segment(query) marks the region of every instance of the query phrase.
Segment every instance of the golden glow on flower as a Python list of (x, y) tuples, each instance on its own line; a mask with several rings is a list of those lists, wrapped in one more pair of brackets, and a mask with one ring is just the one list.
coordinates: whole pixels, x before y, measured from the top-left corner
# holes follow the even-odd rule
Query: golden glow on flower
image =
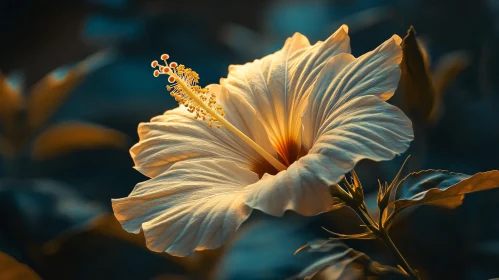
[(165, 74), (169, 76), (168, 81), (171, 85), (165, 86), (178, 103), (188, 108), (189, 112), (194, 113), (196, 119), (207, 120), (210, 127), (212, 127), (214, 123), (218, 129), (223, 125), (233, 133), (249, 145), (262, 156), (279, 171), (285, 170), (287, 167), (269, 153), (255, 142), (225, 119), (225, 113), (222, 107), (216, 104), (216, 97), (215, 93), (211, 92), (206, 88), (202, 88), (198, 85), (199, 79), (199, 75), (190, 68), (186, 68), (183, 64), (178, 65), (175, 61), (168, 64), (169, 55), (164, 54), (160, 57), (164, 61), (165, 65), (160, 65), (156, 60), (151, 63), (151, 67), (158, 68), (152, 73), (156, 77)]
[[(163, 66), (154, 61), (155, 75), (165, 74), (169, 81), (169, 91), (183, 106), (169, 110), (138, 126), (139, 142), (130, 149), (135, 168), (151, 179), (137, 185), (128, 197), (113, 200), (113, 211), (125, 230), (135, 233), (144, 232), (147, 247), (154, 251), (184, 256), (194, 251), (220, 247), (256, 209), (273, 216), (281, 216), (290, 209), (308, 217), (331, 210), (335, 202), (329, 192), (331, 186), (336, 184), (363, 159), (378, 161), (390, 159), (406, 150), (413, 138), (412, 123), (401, 110), (386, 102), (394, 93), (399, 83), (402, 54), (400, 37), (394, 36), (372, 51), (356, 58), (351, 54), (347, 26), (343, 25), (327, 39), (312, 45), (306, 37), (298, 33), (287, 39), (281, 50), (249, 63), (229, 67), (229, 74), (217, 84), (206, 86), (207, 93), (198, 86), (199, 77), (193, 71), (173, 62), (168, 63), (169, 55), (162, 55)], [(212, 119), (223, 128), (211, 129), (205, 124)], [(205, 116), (205, 120), (194, 118), (201, 109)], [(216, 93), (216, 104), (210, 102), (211, 93)], [(225, 117), (213, 107), (222, 106)]]
[[(189, 112), (194, 113), (196, 119), (202, 119), (203, 121), (207, 121), (210, 127), (214, 125), (219, 129), (221, 126), (216, 117), (207, 112), (203, 107), (199, 105), (197, 100), (193, 99), (190, 94), (184, 88), (189, 88), (200, 100), (214, 111), (221, 117), (225, 117), (225, 113), (221, 106), (216, 104), (216, 96), (214, 92), (210, 93), (207, 88), (202, 88), (198, 85), (199, 79), (199, 74), (190, 68), (186, 68), (183, 64), (178, 65), (175, 61), (168, 64), (167, 60), (169, 56), (165, 54), (160, 57), (165, 62), (164, 66), (159, 64), (156, 60), (151, 63), (151, 66), (158, 69), (153, 72), (154, 76), (157, 77), (162, 74), (166, 74), (169, 75), (168, 81), (171, 85), (166, 86), (167, 89), (179, 104), (187, 107)], [(182, 80), (182, 83), (177, 82)]]

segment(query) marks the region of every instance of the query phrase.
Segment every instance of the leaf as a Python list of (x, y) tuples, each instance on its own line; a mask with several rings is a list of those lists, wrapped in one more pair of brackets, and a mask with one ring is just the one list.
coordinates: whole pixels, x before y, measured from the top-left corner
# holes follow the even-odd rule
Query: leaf
[(0, 252), (0, 279), (5, 280), (15, 280), (19, 279), (28, 280), (41, 280), (42, 278), (35, 273), (31, 268), (24, 264), (18, 262), (17, 260), (2, 252)]
[(330, 239), (317, 239), (307, 243), (307, 244), (297, 249), (294, 254), (296, 255), (298, 253), (304, 251), (302, 250), (309, 249), (306, 251), (311, 252), (327, 252), (339, 244), (344, 245), (340, 243), (335, 243)]
[(108, 52), (101, 52), (89, 57), (66, 72), (64, 77), (57, 77), (57, 73), (54, 72), (46, 76), (36, 84), (32, 88), (27, 100), (27, 121), (29, 126), (32, 131), (36, 130), (47, 121), (53, 114), (63, 103), (66, 99), (71, 91), (84, 79), (89, 72), (101, 66), (109, 61), (109, 57)]
[(9, 130), (15, 125), (17, 115), (22, 108), (24, 104), (24, 100), (21, 93), (10, 85), (6, 77), (0, 72), (0, 128), (2, 125), (4, 129)]
[(430, 204), (448, 207), (456, 207), (460, 205), (465, 194), (491, 189), (499, 187), (499, 171), (496, 170), (492, 171), (478, 173), (472, 176), (468, 175), (439, 170), (427, 170), (413, 173), (412, 173), (402, 180), (396, 190), (394, 201), (390, 202), (390, 206), (394, 208), (393, 213), (395, 214), (408, 207), (423, 204)]
[(346, 206), (346, 204), (343, 200), (339, 199), (341, 198), (333, 197), (333, 203), (329, 211), (337, 210), (342, 208)]
[(468, 67), (471, 63), (471, 56), (468, 52), (464, 51), (454, 51), (443, 56), (438, 60), (437, 64), (433, 73), (433, 81), (435, 92), (440, 96), (444, 94), (448, 87), (464, 69)]
[(176, 258), (166, 254), (157, 254), (146, 249), (144, 235), (128, 233), (122, 229), (119, 223), (112, 214), (104, 214), (88, 224), (67, 231), (43, 245), (47, 270), (52, 274), (46, 279), (153, 279), (161, 275), (169, 275), (177, 277), (188, 275), (191, 266), (188, 258)]
[(431, 57), (429, 53), (428, 52), (428, 40), (429, 39), (425, 38), (418, 37), (417, 39), (424, 62), (424, 64), (428, 67), (426, 68), (430, 68), (431, 64)]
[(293, 213), (287, 213), (284, 217), (276, 218), (265, 215), (257, 216), (261, 213), (256, 213), (239, 229), (235, 239), (230, 242), (217, 270), (217, 275), (212, 279), (285, 279), (299, 272), (321, 256), (310, 254), (303, 254), (292, 255), (297, 248), (311, 240), (315, 239), (317, 235), (311, 230), (311, 220)]
[(81, 227), (76, 227), (64, 232), (54, 239), (48, 242), (44, 246), (44, 250), (48, 253), (53, 253), (60, 249), (65, 242), (74, 236), (83, 232), (91, 232), (117, 239), (129, 242), (145, 249), (145, 242), (143, 236), (129, 233), (122, 229), (120, 224), (112, 214), (103, 214)]
[(291, 279), (296, 279), (313, 278), (315, 274), (316, 274), (327, 268), (334, 268), (335, 271), (330, 272), (331, 279), (338, 279), (342, 272), (360, 256), (355, 250), (349, 248), (345, 245), (337, 242), (334, 246), (330, 247), (331, 254), (315, 262), (297, 275)]
[(375, 234), (374, 233), (370, 231), (361, 233), (351, 234), (343, 234), (334, 232), (327, 229), (323, 228), (325, 230), (329, 233), (334, 235), (337, 237), (332, 238), (332, 240), (341, 239), (350, 239), (369, 240), (375, 239), (377, 238)]
[(425, 61), (425, 56), (416, 38), (416, 33), (413, 27), (411, 26), (402, 43), (403, 57), (401, 64), (401, 85), (405, 93), (407, 103), (410, 113), (423, 120), (427, 120), (433, 108), (435, 94), (429, 68)]
[[(365, 254), (352, 249), (341, 243), (324, 243), (324, 240), (317, 240), (308, 244), (319, 244), (320, 252), (328, 252), (328, 255), (320, 259), (290, 279), (291, 280), (296, 279), (365, 279), (366, 276), (392, 275), (405, 276), (405, 274), (400, 270), (396, 268), (379, 264), (379, 263), (373, 261)], [(312, 248), (308, 251), (317, 252), (317, 250)]]
[[(7, 180), (0, 180), (0, 204), (3, 208), (2, 217), (3, 225), (5, 230), (15, 235), (19, 242), (26, 246), (35, 243), (44, 243), (58, 235), (62, 232), (72, 228), (79, 227), (86, 224), (105, 211), (104, 207), (93, 201), (90, 201), (76, 192), (72, 186), (53, 180), (34, 179), (14, 180), (5, 179)], [(46, 221), (50, 221), (49, 226)]]
[(434, 104), (429, 118), (431, 122), (435, 122), (438, 120), (443, 96), (448, 88), (454, 81), (461, 72), (471, 64), (471, 59), (470, 54), (464, 51), (456, 51), (447, 54), (440, 58), (438, 61), (432, 76), (435, 96), (434, 100)]
[(126, 147), (127, 141), (126, 135), (118, 131), (100, 126), (91, 124), (76, 122), (65, 122), (50, 127), (39, 135), (34, 141), (32, 149), (32, 157), (37, 160), (44, 160), (49, 158), (67, 153), (75, 149), (85, 149), (103, 147), (112, 147), (121, 148)]

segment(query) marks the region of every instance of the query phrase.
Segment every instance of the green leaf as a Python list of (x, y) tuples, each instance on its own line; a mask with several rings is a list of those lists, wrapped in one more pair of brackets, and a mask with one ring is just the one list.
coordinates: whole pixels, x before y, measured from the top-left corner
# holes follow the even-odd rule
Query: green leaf
[(394, 275), (406, 277), (406, 275), (400, 270), (393, 267), (382, 265), (372, 260), (365, 254), (352, 249), (341, 243), (332, 243), (322, 240), (317, 240), (309, 243), (309, 252), (326, 252), (329, 254), (315, 262), (301, 272), (290, 279), (364, 279), (368, 276)]
[(427, 170), (409, 174), (408, 176), (401, 181), (395, 190), (395, 194), (394, 201), (390, 202), (389, 206), (393, 208), (394, 215), (407, 207), (423, 204), (431, 204), (453, 208), (461, 205), (463, 199), (465, 194), (491, 189), (499, 187), (499, 171), (496, 170), (492, 171), (478, 173), (472, 176), (468, 175), (439, 170)]
[(27, 280), (41, 280), (42, 278), (35, 273), (31, 268), (24, 264), (18, 262), (17, 260), (2, 252), (0, 252), (0, 279), (5, 280), (16, 280), (20, 279)]
[(127, 141), (126, 135), (118, 131), (100, 126), (91, 124), (76, 122), (65, 122), (50, 127), (39, 135), (34, 141), (32, 148), (32, 157), (37, 160), (43, 160), (67, 153), (77, 149), (86, 149), (102, 147), (109, 147), (122, 148), (126, 147)]
[(403, 57), (401, 64), (401, 77), (400, 84), (404, 92), (409, 112), (413, 115), (423, 120), (427, 120), (431, 114), (434, 102), (434, 97), (435, 95), (432, 80), (430, 73), (429, 67), (425, 61), (425, 53), (420, 46), (416, 37), (416, 33), (413, 27), (411, 26), (402, 43)]

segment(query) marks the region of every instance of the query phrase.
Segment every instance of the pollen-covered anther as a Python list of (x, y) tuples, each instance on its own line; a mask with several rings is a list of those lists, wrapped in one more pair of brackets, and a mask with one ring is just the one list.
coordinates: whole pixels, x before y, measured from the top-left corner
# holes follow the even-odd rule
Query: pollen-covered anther
[(170, 93), (171, 96), (181, 105), (185, 106), (190, 113), (193, 113), (195, 118), (200, 120), (207, 121), (210, 127), (216, 126), (218, 128), (222, 127), (220, 123), (217, 119), (224, 118), (225, 114), (221, 106), (216, 104), (216, 97), (215, 93), (211, 92), (206, 88), (203, 88), (198, 85), (199, 79), (199, 75), (193, 70), (175, 62), (168, 63), (167, 59), (170, 57), (164, 53), (161, 57), (165, 64), (161, 65), (156, 61), (152, 61), (151, 65), (153, 68), (157, 68), (154, 72), (154, 76), (157, 77), (162, 74), (168, 75), (168, 82), (171, 84), (166, 86), (166, 88)]

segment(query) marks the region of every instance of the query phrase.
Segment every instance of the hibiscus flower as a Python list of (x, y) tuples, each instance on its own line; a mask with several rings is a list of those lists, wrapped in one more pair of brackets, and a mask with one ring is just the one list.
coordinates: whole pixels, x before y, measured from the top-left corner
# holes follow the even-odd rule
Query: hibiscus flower
[(311, 45), (306, 37), (297, 33), (287, 40), (282, 49), (273, 54), (246, 64), (229, 66), (229, 75), (218, 84), (202, 88), (197, 84), (199, 77), (197, 73), (174, 62), (167, 63), (168, 55), (163, 55), (164, 66), (154, 60), (155, 76), (166, 74), (171, 84), (166, 87), (181, 106), (139, 125), (138, 132), (140, 141), (130, 150), (136, 169), (151, 179), (137, 185), (128, 197), (112, 200), (115, 215), (127, 231), (135, 233), (144, 232), (148, 248), (155, 251), (184, 256), (198, 250), (217, 248), (227, 240), (249, 216), (254, 208), (271, 215), (280, 216), (288, 209), (304, 215), (315, 215), (332, 209), (335, 201), (328, 192), (329, 186), (337, 184), (362, 158), (377, 161), (388, 160), (405, 151), (413, 138), (412, 123), (400, 109), (386, 102), (394, 93), (400, 79), (401, 38), (395, 35), (374, 50), (356, 58), (350, 54), (348, 27), (344, 25), (326, 40)]

